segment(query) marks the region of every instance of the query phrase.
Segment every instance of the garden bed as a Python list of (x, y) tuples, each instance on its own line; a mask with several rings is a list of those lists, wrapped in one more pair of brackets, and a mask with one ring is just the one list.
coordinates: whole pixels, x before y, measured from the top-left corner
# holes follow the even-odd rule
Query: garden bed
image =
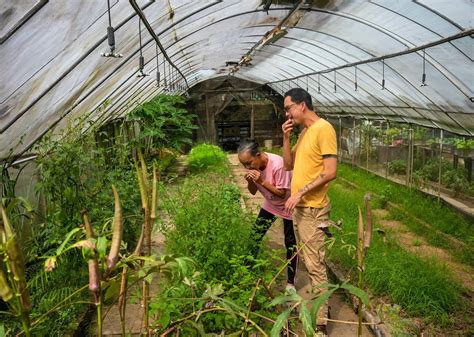
[[(364, 193), (371, 191), (374, 195), (372, 203), (376, 220), (375, 225), (381, 234), (375, 236), (374, 243), (369, 253), (364, 277), (370, 290), (377, 296), (387, 296), (390, 302), (398, 304), (407, 316), (421, 318), (423, 323), (416, 328), (407, 324), (405, 328), (412, 329), (411, 334), (424, 329), (450, 334), (454, 332), (463, 334), (469, 331), (469, 313), (473, 310), (472, 291), (465, 282), (469, 280), (473, 266), (472, 226), (463, 216), (448, 208), (438, 205), (434, 199), (427, 197), (416, 191), (405, 188), (366, 172), (343, 164), (339, 166), (338, 179), (333, 183), (330, 193), (333, 209), (332, 215), (334, 219), (344, 218), (344, 235), (330, 252), (330, 258), (346, 270), (351, 278), (354, 264), (353, 255), (348, 244), (355, 244), (357, 227), (357, 206), (362, 205)], [(415, 246), (424, 247), (423, 252), (430, 250), (439, 254), (421, 254)]]

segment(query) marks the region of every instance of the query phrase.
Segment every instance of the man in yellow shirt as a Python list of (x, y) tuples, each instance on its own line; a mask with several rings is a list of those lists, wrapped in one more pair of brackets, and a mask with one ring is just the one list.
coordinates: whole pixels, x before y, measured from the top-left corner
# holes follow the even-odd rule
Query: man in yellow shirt
[[(325, 230), (328, 225), (330, 206), (329, 199), (327, 195), (330, 181), (336, 178), (337, 164), (337, 143), (335, 131), (331, 124), (317, 115), (313, 108), (311, 96), (304, 90), (300, 88), (294, 88), (284, 94), (284, 108), (288, 120), (282, 125), (283, 135), (283, 153), (285, 170), (293, 170), (293, 175), (291, 187), (291, 196), (285, 204), (286, 211), (293, 214), (295, 233), (299, 244), (304, 244), (302, 251), (314, 292), (318, 293), (322, 289), (314, 287), (327, 282), (327, 273), (325, 261), (325, 249), (324, 244)], [(327, 303), (320, 308), (317, 317), (318, 332), (320, 336), (328, 335), (326, 329), (328, 310)], [(290, 135), (295, 125), (305, 126), (299, 137), (296, 145), (291, 150), (290, 143)]]

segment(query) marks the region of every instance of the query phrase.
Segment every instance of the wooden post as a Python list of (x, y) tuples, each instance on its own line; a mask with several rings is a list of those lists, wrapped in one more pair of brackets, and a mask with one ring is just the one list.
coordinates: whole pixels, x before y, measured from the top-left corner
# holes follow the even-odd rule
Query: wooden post
[(253, 101), (251, 101), (251, 108), (250, 125), (250, 133), (251, 139), (255, 139), (255, 117)]
[(210, 120), (208, 104), (208, 97), (206, 93), (205, 97), (205, 101), (206, 119), (206, 134), (207, 142), (209, 143), (211, 142), (210, 137)]
[(215, 117), (215, 113), (216, 112), (212, 111), (210, 112), (209, 113), (209, 124), (210, 136), (210, 140), (211, 144), (217, 144), (216, 135)]

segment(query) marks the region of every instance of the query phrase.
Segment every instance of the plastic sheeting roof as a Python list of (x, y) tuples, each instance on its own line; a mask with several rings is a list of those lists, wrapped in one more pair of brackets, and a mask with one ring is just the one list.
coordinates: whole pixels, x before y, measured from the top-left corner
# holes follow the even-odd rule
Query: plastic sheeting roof
[[(335, 0), (301, 1), (295, 11), (295, 1), (275, 1), (266, 11), (259, 0), (231, 1), (189, 1), (180, 0), (154, 1), (138, 0), (137, 2), (170, 58), (184, 75), (190, 87), (205, 80), (229, 75), (266, 85), (281, 93), (297, 85), (308, 89), (316, 101), (316, 109), (328, 115), (386, 119), (440, 128), (464, 135), (474, 135), (474, 102), (473, 32), (474, 2), (466, 0), (339, 1)], [(116, 53), (124, 54), (122, 58), (104, 58), (99, 53), (109, 51), (106, 34), (108, 25), (107, 0), (51, 0), (8, 0), (0, 3), (0, 158), (25, 153), (41, 136), (54, 127), (63, 128), (80, 115), (96, 125), (121, 116), (137, 104), (165, 90), (164, 81), (156, 85), (156, 43), (142, 24), (144, 71), (151, 76), (138, 77), (139, 38), (138, 33), (139, 19), (130, 2), (123, 0), (110, 0), (112, 25), (115, 29)], [(186, 90), (184, 80), (168, 65), (160, 51), (158, 56), (161, 78), (165, 76), (170, 91), (180, 92)], [(403, 54), (403, 53), (444, 39), (449, 41)], [(425, 63), (426, 86), (420, 86)], [(357, 66), (332, 69), (361, 61)], [(106, 101), (110, 104), (105, 109), (97, 109)], [(237, 70), (234, 63), (244, 60)], [(259, 45), (263, 38), (267, 43)]]

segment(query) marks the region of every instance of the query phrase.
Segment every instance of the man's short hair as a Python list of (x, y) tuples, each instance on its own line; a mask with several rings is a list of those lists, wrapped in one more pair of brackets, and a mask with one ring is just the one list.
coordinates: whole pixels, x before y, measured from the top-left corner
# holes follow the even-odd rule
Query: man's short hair
[(292, 88), (284, 94), (284, 98), (289, 97), (290, 97), (292, 101), (296, 103), (300, 103), (304, 102), (308, 108), (309, 109), (314, 111), (313, 107), (311, 95), (305, 90), (301, 88)]
[(259, 145), (255, 140), (251, 139), (245, 139), (247, 140), (242, 140), (240, 144), (239, 145), (237, 152), (239, 154), (244, 152), (249, 151), (252, 156), (256, 156), (260, 151), (259, 149)]

